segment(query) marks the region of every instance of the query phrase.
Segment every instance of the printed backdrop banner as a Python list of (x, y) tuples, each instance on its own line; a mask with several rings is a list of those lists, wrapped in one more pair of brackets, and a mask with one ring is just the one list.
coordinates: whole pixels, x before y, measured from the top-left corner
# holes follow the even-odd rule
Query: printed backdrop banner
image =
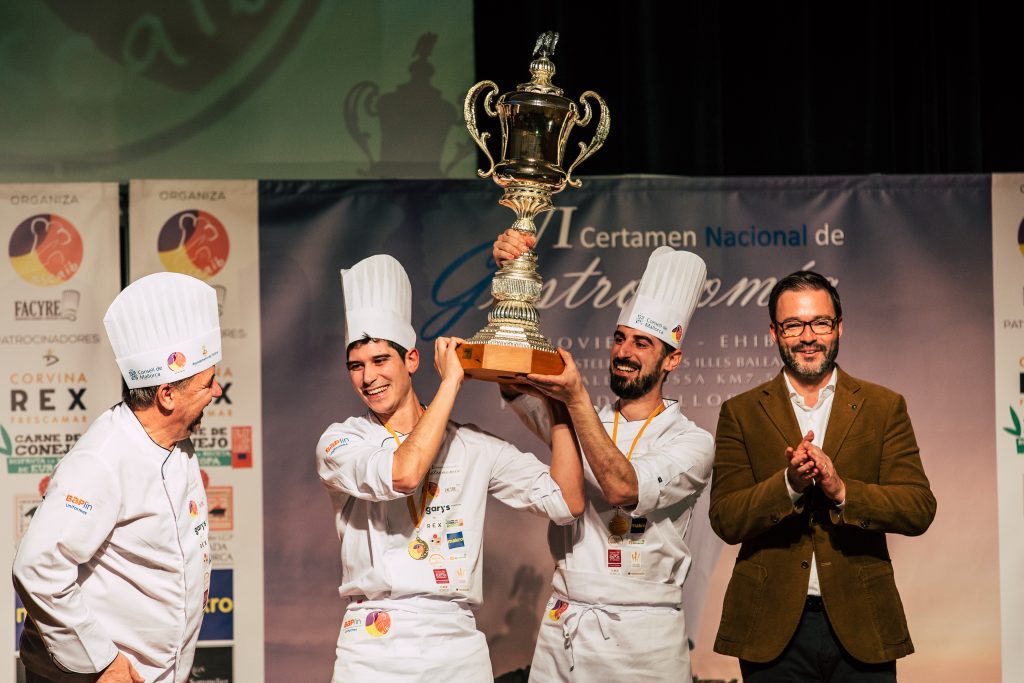
[(993, 175), (992, 188), (992, 244), (995, 356), (995, 400), (999, 520), (1000, 576), (1003, 680), (1009, 681), (1024, 680), (1024, 651), (1020, 646), (1020, 638), (1024, 630), (1024, 619), (1020, 608), (1024, 603), (1024, 591), (1020, 580), (1024, 573), (1024, 440), (1021, 423), (1024, 416), (1024, 174)]
[(130, 280), (158, 271), (174, 271), (200, 278), (216, 289), (220, 311), (223, 362), (217, 365), (217, 376), (224, 393), (206, 409), (201, 427), (192, 437), (204, 476), (209, 501), (211, 554), (217, 583), (212, 584), (206, 612), (213, 625), (201, 632), (200, 648), (233, 646), (234, 681), (263, 681), (263, 534), (261, 524), (263, 505), (262, 472), (263, 468), (260, 341), (259, 260), (256, 181), (132, 181), (129, 194)]
[[(55, 465), (95, 418), (120, 399), (120, 375), (102, 325), (102, 315), (120, 289), (118, 187), (114, 183), (0, 185), (0, 232), (7, 240), (7, 257), (0, 265), (0, 370), (4, 386), (0, 411), (0, 502), (9, 521), (0, 526), (0, 560), (3, 567), (10, 568), (17, 545), (33, 515)], [(15, 643), (14, 634), (23, 625), (24, 613), (15, 608), (14, 619), (2, 619), (0, 642)], [(9, 607), (16, 603), (9, 581), (2, 598)]]
[[(1000, 663), (999, 596), (993, 390), (991, 193), (989, 176), (722, 179), (630, 178), (586, 179), (583, 188), (555, 195), (556, 210), (538, 218), (540, 271), (545, 281), (540, 307), (542, 332), (573, 353), (596, 404), (608, 403), (609, 348), (619, 309), (633, 291), (651, 251), (662, 244), (693, 250), (707, 262), (709, 280), (683, 345), (684, 362), (670, 377), (665, 390), (699, 426), (714, 432), (721, 402), (774, 376), (780, 369), (779, 355), (768, 334), (767, 294), (778, 278), (801, 268), (815, 269), (839, 283), (845, 323), (839, 361), (852, 375), (884, 384), (906, 395), (929, 479), (940, 505), (929, 533), (917, 538), (890, 537), (890, 552), (918, 653), (899, 663), (901, 681), (999, 680)], [(414, 286), (413, 320), (427, 361), (436, 335), (468, 336), (484, 326), (492, 274), (490, 244), (515, 216), (497, 203), (501, 190), (488, 180), (382, 182), (265, 182), (260, 185), (260, 267), (266, 448), (265, 477), (276, 504), (266, 506), (267, 680), (327, 680), (344, 605), (336, 594), (340, 570), (331, 506), (314, 471), (314, 446), (327, 424), (363, 411), (344, 368), (343, 313), (338, 271), (373, 253), (389, 253), (404, 263)], [(528, 665), (552, 574), (544, 520), (497, 505), (488, 506), (483, 606), (478, 615), (498, 675)], [(726, 586), (737, 548), (709, 546), (702, 560), (710, 565), (702, 609), (694, 606), (694, 672), (702, 678), (738, 678), (737, 661), (711, 653)], [(504, 406), (494, 385), (470, 381), (455, 406), (457, 420), (478, 424), (547, 460), (548, 454)], [(429, 362), (422, 363), (414, 381), (421, 399), (429, 401), (438, 384)], [(161, 221), (196, 202), (160, 208)]]

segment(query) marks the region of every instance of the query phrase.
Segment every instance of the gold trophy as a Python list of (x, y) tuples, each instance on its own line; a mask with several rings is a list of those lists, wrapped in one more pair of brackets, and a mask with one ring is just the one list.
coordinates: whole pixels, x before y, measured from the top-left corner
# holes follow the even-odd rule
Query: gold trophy
[[(491, 177), (505, 191), (498, 203), (515, 211), (517, 217), (510, 228), (536, 237), (535, 215), (552, 209), (551, 196), (563, 190), (565, 186), (581, 187), (581, 180), (571, 178), (573, 170), (602, 146), (608, 134), (610, 123), (608, 109), (603, 99), (593, 91), (585, 91), (578, 99), (583, 111), (550, 82), (556, 71), (551, 59), (558, 39), (556, 32), (546, 32), (538, 38), (530, 65), (531, 81), (517, 86), (516, 91), (504, 93), (493, 103), (499, 87), (492, 81), (480, 81), (468, 91), (464, 104), (464, 114), (468, 130), (489, 161), (488, 171), (477, 170), (481, 178)], [(501, 382), (515, 382), (517, 373), (560, 374), (564, 366), (553, 345), (540, 333), (538, 312), (534, 304), (541, 294), (542, 280), (537, 270), (537, 255), (531, 250), (515, 259), (503, 263), (493, 279), (491, 291), (495, 302), (488, 316), (488, 324), (459, 348), (460, 359), (467, 374), (478, 379)], [(593, 117), (589, 99), (594, 99), (601, 110), (594, 136), (589, 144), (579, 143), (580, 151), (574, 162), (564, 171), (562, 165), (569, 134), (574, 126), (586, 127)], [(486, 144), (491, 133), (479, 132), (476, 120), (476, 101), (484, 92), (483, 109), (488, 116), (499, 119), (502, 139), (501, 160), (496, 164)]]

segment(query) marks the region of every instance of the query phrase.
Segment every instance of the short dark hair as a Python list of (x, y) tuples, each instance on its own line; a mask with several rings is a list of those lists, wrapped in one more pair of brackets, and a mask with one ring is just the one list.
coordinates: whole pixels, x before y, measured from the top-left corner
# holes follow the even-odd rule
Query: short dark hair
[[(131, 410), (136, 411), (143, 410), (150, 407), (155, 404), (158, 388), (162, 385), (157, 385), (135, 388), (129, 388), (122, 376), (122, 387), (121, 392), (123, 401)], [(190, 382), (196, 376), (194, 375), (183, 379), (168, 383), (172, 388), (179, 388)]]
[(769, 313), (772, 323), (776, 322), (776, 309), (778, 300), (782, 293), (789, 291), (818, 290), (826, 291), (831, 299), (837, 320), (842, 319), (842, 310), (839, 293), (827, 278), (813, 271), (797, 271), (779, 280), (770, 292), (769, 301)]
[(661, 350), (659, 359), (659, 363), (663, 361), (673, 352), (677, 350), (677, 349), (673, 347), (663, 340), (659, 338), (658, 340), (661, 344)]
[(350, 343), (346, 349), (346, 357), (350, 354), (352, 350), (368, 343), (379, 342), (384, 342), (398, 353), (399, 357), (404, 361), (409, 351), (397, 343), (390, 340), (378, 338), (373, 338), (364, 333), (363, 337)]

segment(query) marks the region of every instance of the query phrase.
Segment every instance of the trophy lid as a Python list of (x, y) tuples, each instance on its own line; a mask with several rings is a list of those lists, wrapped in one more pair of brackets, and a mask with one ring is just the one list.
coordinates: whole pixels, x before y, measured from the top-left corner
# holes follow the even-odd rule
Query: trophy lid
[(519, 84), (516, 90), (521, 91), (562, 96), (563, 90), (555, 86), (551, 82), (556, 70), (555, 66), (550, 57), (554, 52), (559, 36), (558, 32), (548, 31), (541, 34), (537, 39), (533, 53), (536, 58), (530, 63), (530, 71), (533, 78), (530, 82)]

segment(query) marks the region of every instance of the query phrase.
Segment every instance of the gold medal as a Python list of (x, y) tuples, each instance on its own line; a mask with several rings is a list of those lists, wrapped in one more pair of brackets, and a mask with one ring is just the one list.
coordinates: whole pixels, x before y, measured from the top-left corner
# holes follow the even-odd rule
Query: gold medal
[(429, 550), (426, 542), (418, 536), (408, 544), (408, 551), (410, 556), (415, 560), (423, 560), (427, 558)]
[(614, 535), (618, 536), (622, 536), (628, 533), (630, 529), (630, 522), (626, 517), (618, 513), (616, 513), (611, 519), (608, 524), (609, 531)]
[[(420, 528), (425, 512), (428, 501), (437, 495), (439, 488), (437, 483), (425, 480), (422, 487), (422, 496), (418, 512), (414, 501), (415, 493), (405, 498), (410, 517), (414, 526), (415, 537), (406, 547), (411, 558), (418, 561), (426, 559), (429, 554), (429, 544), (419, 536)], [(401, 445), (401, 440), (398, 434), (386, 423), (381, 423), (394, 439), (397, 444)]]

